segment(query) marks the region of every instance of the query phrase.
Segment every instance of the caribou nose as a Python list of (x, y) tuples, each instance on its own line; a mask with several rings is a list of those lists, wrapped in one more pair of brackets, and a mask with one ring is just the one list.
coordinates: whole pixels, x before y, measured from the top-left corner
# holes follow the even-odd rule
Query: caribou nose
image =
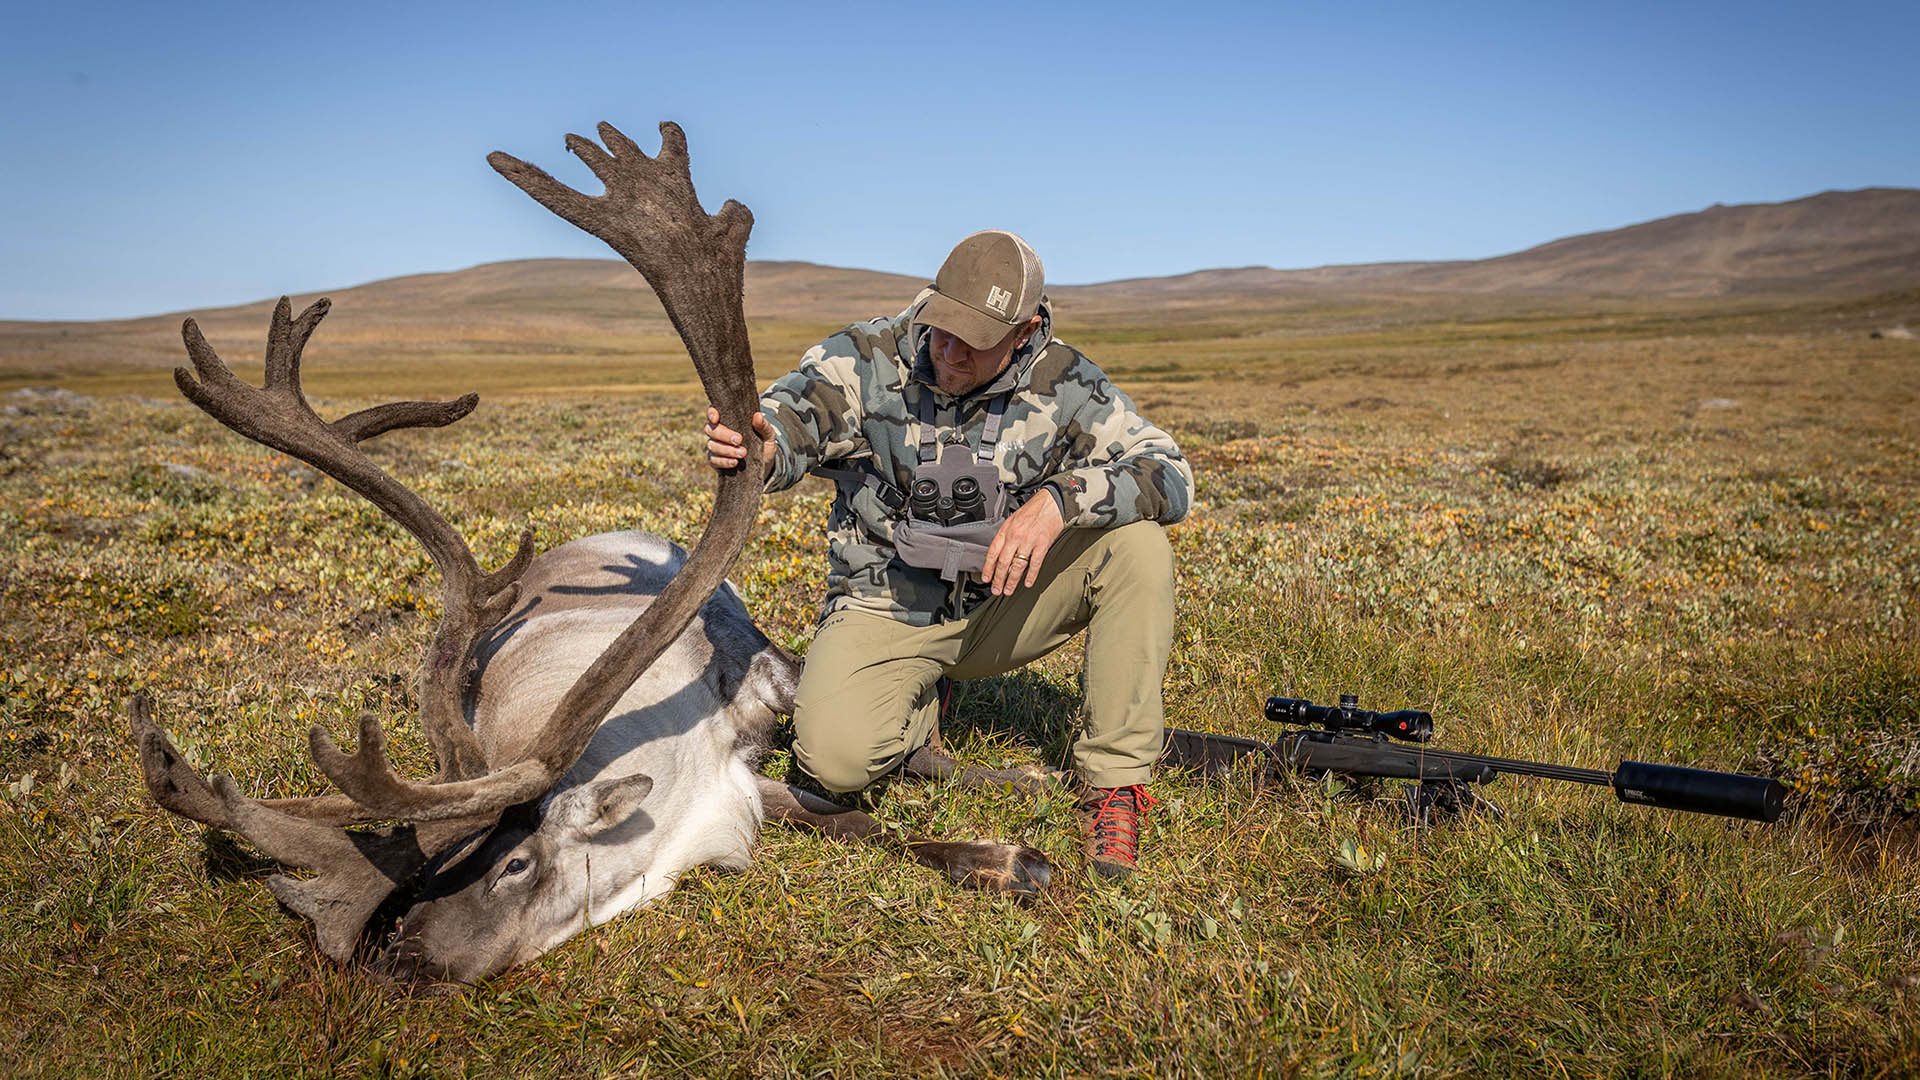
[(431, 956), (427, 943), (421, 936), (402, 932), (376, 957), (368, 963), (367, 970), (379, 981), (412, 994), (433, 995), (462, 993), (481, 977), (480, 973), (463, 973)]
[(403, 939), (383, 950), (369, 967), (373, 973), (384, 980), (398, 982), (414, 981), (420, 977), (424, 965), (422, 952), (417, 941)]
[(410, 985), (418, 988), (447, 985), (444, 971), (436, 964), (429, 961), (421, 941), (416, 937), (402, 937), (387, 948), (372, 962), (369, 969), (376, 977), (385, 982)]

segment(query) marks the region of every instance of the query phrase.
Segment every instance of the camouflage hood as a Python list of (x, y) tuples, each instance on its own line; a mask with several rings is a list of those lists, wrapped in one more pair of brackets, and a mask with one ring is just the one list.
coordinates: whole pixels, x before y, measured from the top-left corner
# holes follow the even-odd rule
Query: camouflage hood
[(892, 496), (909, 488), (918, 459), (918, 409), (921, 396), (932, 395), (943, 438), (961, 438), (978, 448), (990, 402), (1004, 392), (1009, 398), (993, 460), (1016, 506), (1050, 487), (1059, 494), (1067, 527), (1108, 528), (1144, 519), (1168, 524), (1185, 517), (1193, 492), (1192, 472), (1172, 438), (1141, 416), (1130, 399), (1079, 351), (1053, 337), (1050, 304), (1041, 304), (1042, 327), (995, 380), (955, 399), (935, 386), (924, 329), (912, 323), (919, 302), (898, 315), (854, 324), (808, 350), (797, 369), (773, 383), (760, 402), (774, 428), (778, 453), (766, 489), (774, 492), (796, 484), (811, 470), (824, 466), (857, 472), (835, 477), (837, 492), (828, 524), (829, 587), (821, 615), (848, 605), (880, 612), (917, 626), (959, 617), (991, 595), (971, 574), (949, 587), (936, 571), (908, 567), (894, 556)]

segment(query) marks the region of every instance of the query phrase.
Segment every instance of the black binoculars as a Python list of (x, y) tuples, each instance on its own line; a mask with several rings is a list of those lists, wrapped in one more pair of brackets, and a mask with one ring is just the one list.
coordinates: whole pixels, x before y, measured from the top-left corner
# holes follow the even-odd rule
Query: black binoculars
[(912, 485), (909, 502), (911, 515), (915, 518), (947, 525), (963, 524), (985, 520), (985, 498), (976, 479), (962, 476), (953, 482), (951, 497), (943, 496), (938, 481), (929, 477), (918, 478)]

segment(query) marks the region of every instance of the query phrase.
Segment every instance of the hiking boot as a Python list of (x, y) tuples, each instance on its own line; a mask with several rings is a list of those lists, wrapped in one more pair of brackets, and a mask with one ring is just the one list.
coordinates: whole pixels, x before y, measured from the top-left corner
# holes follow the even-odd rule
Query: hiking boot
[(1117, 788), (1091, 788), (1081, 800), (1079, 806), (1086, 834), (1085, 852), (1089, 868), (1099, 875), (1110, 878), (1127, 878), (1136, 871), (1141, 839), (1146, 830), (1148, 808), (1158, 802), (1141, 784)]

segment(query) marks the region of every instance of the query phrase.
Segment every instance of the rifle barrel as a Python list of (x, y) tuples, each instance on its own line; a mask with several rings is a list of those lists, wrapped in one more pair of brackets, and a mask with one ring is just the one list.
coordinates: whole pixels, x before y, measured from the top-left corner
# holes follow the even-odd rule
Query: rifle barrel
[(1486, 766), (1499, 773), (1530, 776), (1600, 786), (1612, 786), (1613, 774), (1603, 770), (1592, 769), (1429, 749), (1413, 749), (1412, 753), (1440, 757), (1445, 760), (1462, 764)]

